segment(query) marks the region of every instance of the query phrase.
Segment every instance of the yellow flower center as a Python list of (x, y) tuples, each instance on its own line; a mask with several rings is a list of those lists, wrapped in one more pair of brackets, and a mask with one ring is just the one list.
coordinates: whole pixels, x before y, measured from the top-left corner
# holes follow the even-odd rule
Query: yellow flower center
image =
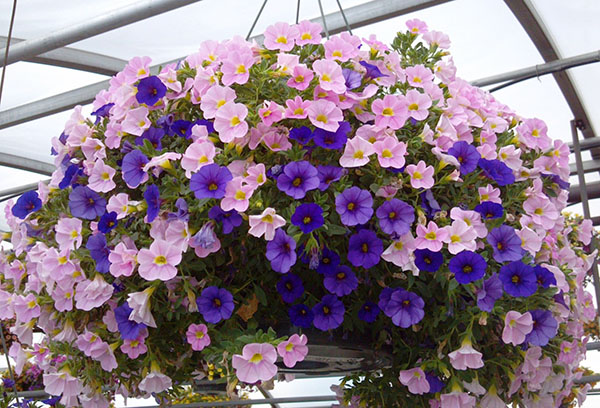
[(333, 52), (332, 55), (334, 57), (342, 58), (342, 56), (343, 56), (341, 51), (339, 50), (337, 50)]
[(240, 119), (236, 116), (234, 116), (230, 121), (230, 126), (232, 127), (236, 126), (241, 123)]
[(413, 103), (408, 106), (409, 111), (410, 110), (417, 111), (419, 110), (419, 105), (417, 103)]
[(255, 353), (250, 359), (249, 361), (252, 363), (256, 364), (262, 361), (263, 360), (263, 356), (259, 353)]
[(241, 64), (237, 66), (235, 73), (238, 74), (245, 74), (247, 71), (245, 65)]
[(385, 158), (392, 158), (393, 156), (392, 152), (388, 149), (384, 149), (381, 154), (382, 157)]
[(303, 115), (304, 113), (304, 109), (300, 107), (301, 108), (297, 108), (293, 111), (294, 115)]
[(429, 240), (435, 240), (436, 238), (436, 233), (432, 231), (430, 232), (429, 232), (425, 234), (425, 238)]
[(165, 256), (161, 255), (160, 255), (156, 257), (155, 258), (154, 263), (158, 265), (163, 265), (167, 264), (167, 260)]
[(67, 263), (67, 257), (63, 256), (62, 256), (58, 258), (58, 261), (59, 265), (63, 265)]
[(294, 347), (293, 343), (289, 342), (286, 346), (285, 348), (287, 352), (291, 352), (292, 351)]
[(195, 336), (197, 339), (201, 339), (205, 336), (204, 332), (200, 331), (197, 331), (195, 334)]
[(246, 198), (246, 193), (241, 190), (238, 190), (235, 194), (235, 199), (238, 200), (245, 200)]
[(276, 40), (277, 43), (286, 44), (287, 44), (288, 41), (286, 37), (284, 36), (279, 36)]
[(383, 109), (382, 114), (384, 116), (392, 116), (394, 115), (394, 111), (392, 109), (388, 107)]
[(310, 33), (306, 32), (301, 35), (301, 40), (310, 40), (312, 39), (312, 35)]
[(217, 100), (216, 107), (218, 108), (222, 106), (226, 103), (226, 100), (222, 99), (218, 101)]
[(269, 223), (272, 223), (273, 221), (273, 217), (270, 215), (268, 214), (264, 216), (261, 219), (261, 221)]
[(418, 180), (423, 178), (422, 174), (420, 172), (416, 171), (413, 174), (413, 179), (414, 179)]
[(364, 152), (361, 150), (359, 150), (354, 153), (353, 158), (358, 159), (363, 159), (364, 157)]

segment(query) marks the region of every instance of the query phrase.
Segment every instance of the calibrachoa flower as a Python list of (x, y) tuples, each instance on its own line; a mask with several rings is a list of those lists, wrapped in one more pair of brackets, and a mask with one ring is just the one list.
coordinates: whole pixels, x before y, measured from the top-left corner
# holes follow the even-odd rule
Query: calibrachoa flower
[(316, 328), (323, 331), (334, 329), (340, 326), (344, 319), (345, 308), (342, 302), (334, 295), (329, 294), (324, 296), (321, 300), (321, 302), (314, 306), (312, 310), (314, 317), (313, 323)]
[(460, 348), (448, 354), (451, 364), (454, 368), (458, 370), (477, 369), (483, 367), (484, 363), (482, 359), (482, 354), (473, 348), (470, 340), (467, 337), (462, 343)]
[(429, 272), (436, 272), (440, 268), (444, 261), (443, 253), (439, 252), (435, 252), (428, 249), (417, 249), (413, 252), (415, 257), (414, 262), (418, 269), (422, 271)]
[(367, 269), (372, 267), (378, 264), (383, 252), (383, 244), (373, 231), (364, 229), (349, 238), (348, 259), (354, 266), (359, 267), (361, 266)]
[(363, 190), (357, 187), (352, 187), (347, 189), (336, 197), (335, 201), (337, 214), (339, 214), (344, 225), (351, 226), (368, 223), (373, 213), (372, 205), (373, 201), (371, 194), (367, 190)]
[(266, 257), (271, 263), (271, 268), (277, 272), (283, 273), (287, 273), (296, 262), (297, 257), (295, 252), (296, 246), (296, 242), (282, 230), (278, 229), (275, 233), (274, 239), (268, 242), (267, 245)]
[(144, 248), (140, 249), (137, 259), (139, 263), (138, 272), (141, 277), (150, 281), (157, 279), (164, 281), (171, 279), (177, 275), (177, 270), (176, 266), (181, 262), (182, 254), (180, 249), (171, 245), (167, 242), (162, 240), (155, 240), (148, 249)]
[(551, 311), (538, 309), (529, 311), (533, 320), (531, 333), (530, 331), (525, 338), (525, 342), (535, 346), (545, 346), (550, 340), (556, 336), (558, 327), (558, 322), (553, 316)]
[(348, 295), (356, 289), (358, 285), (358, 280), (356, 276), (348, 266), (341, 265), (334, 271), (329, 271), (324, 273), (324, 287), (330, 292), (338, 296), (343, 296)]
[(392, 319), (393, 324), (403, 328), (407, 328), (420, 322), (424, 316), (424, 302), (422, 298), (414, 293), (401, 289), (396, 289), (391, 293), (388, 301), (383, 309), (385, 314)]
[(277, 346), (277, 350), (280, 356), (281, 356), (286, 367), (290, 368), (295, 366), (298, 361), (303, 361), (308, 353), (308, 347), (306, 346), (308, 339), (303, 333), (300, 337), (298, 334), (294, 334), (286, 341), (282, 342)]
[(296, 300), (301, 297), (304, 292), (304, 287), (301, 278), (296, 275), (292, 273), (285, 273), (280, 279), (277, 284), (277, 290), (281, 296), (283, 300), (287, 303), (292, 303)]
[(323, 215), (322, 217), (323, 210), (318, 204), (310, 203), (305, 203), (297, 207), (291, 218), (292, 224), (298, 226), (302, 232), (309, 233), (322, 226), (324, 222)]
[(291, 323), (299, 327), (306, 328), (310, 328), (313, 322), (314, 318), (314, 314), (312, 310), (303, 304), (297, 304), (290, 307), (288, 312)]
[(124, 156), (121, 167), (123, 180), (125, 181), (130, 188), (136, 188), (141, 184), (148, 180), (148, 174), (143, 169), (150, 160), (140, 150), (133, 150)]
[(452, 258), (449, 263), (448, 266), (450, 270), (454, 274), (457, 281), (462, 284), (466, 284), (481, 279), (485, 274), (487, 264), (484, 258), (480, 254), (470, 251), (462, 251)]
[(236, 371), (236, 375), (239, 380), (251, 384), (260, 381), (268, 381), (276, 375), (278, 367), (274, 364), (277, 358), (277, 353), (275, 349), (271, 344), (265, 343), (262, 344), (254, 343), (243, 346), (242, 355), (234, 355), (232, 361), (232, 366)]
[(533, 319), (530, 312), (522, 314), (517, 311), (510, 310), (506, 315), (504, 329), (502, 335), (502, 339), (504, 343), (510, 343), (516, 346), (524, 342), (526, 337), (533, 329)]
[(413, 164), (406, 166), (406, 171), (410, 176), (410, 183), (413, 188), (420, 188), (429, 189), (434, 185), (434, 181), (433, 177), (434, 173), (434, 168), (431, 166), (427, 166), (425, 162), (421, 160), (415, 165)]
[(73, 217), (81, 218), (89, 220), (93, 220), (102, 215), (103, 215), (106, 210), (106, 200), (95, 192), (85, 186), (78, 186), (72, 190), (69, 196), (69, 208)]
[(398, 199), (393, 198), (390, 200), (385, 202), (377, 209), (376, 214), (379, 219), (379, 224), (382, 231), (388, 234), (394, 234), (398, 236), (402, 235), (408, 232), (415, 219), (414, 212), (414, 208), (403, 201)]
[(226, 320), (230, 318), (233, 312), (234, 307), (232, 294), (225, 289), (214, 286), (209, 286), (203, 290), (200, 296), (197, 300), (197, 305), (199, 311), (207, 322), (215, 324), (222, 320)]
[(437, 252), (441, 250), (443, 246), (443, 242), (447, 240), (449, 235), (448, 230), (441, 228), (440, 229), (434, 221), (430, 221), (426, 227), (421, 224), (418, 225), (416, 230), (417, 234), (417, 238), (415, 240), (415, 245), (417, 249), (428, 249), (432, 251)]
[(421, 368), (417, 367), (412, 369), (400, 371), (399, 379), (402, 384), (408, 387), (409, 392), (416, 394), (421, 395), (430, 391), (430, 386), (425, 374)]
[(282, 174), (277, 179), (277, 187), (291, 197), (297, 199), (303, 199), (308, 191), (316, 189), (319, 185), (320, 181), (319, 181), (317, 169), (308, 162), (306, 161), (300, 161), (296, 162), (293, 162), (285, 166)]
[(260, 237), (264, 235), (266, 241), (271, 241), (275, 236), (275, 231), (279, 228), (285, 225), (286, 222), (284, 218), (279, 215), (277, 215), (274, 209), (269, 207), (264, 210), (260, 215), (253, 215), (249, 216), (249, 221), (250, 229), (248, 233), (256, 237)]
[(194, 193), (195, 197), (199, 199), (206, 198), (223, 198), (225, 195), (227, 183), (233, 179), (231, 172), (225, 167), (220, 166), (217, 164), (210, 164), (203, 167), (202, 171), (193, 174), (190, 181), (190, 188)]
[(372, 105), (372, 110), (375, 115), (375, 125), (379, 127), (389, 127), (394, 130), (402, 128), (409, 116), (408, 111), (408, 105), (405, 97), (401, 95), (387, 95), (382, 99), (376, 99)]
[(505, 292), (512, 296), (519, 297), (527, 297), (536, 292), (537, 288), (536, 276), (535, 275), (534, 268), (519, 261), (515, 261), (500, 267), (499, 277), (502, 283)]
[(506, 225), (501, 226), (493, 229), (489, 232), (487, 239), (488, 243), (492, 246), (494, 259), (498, 262), (520, 261), (524, 253), (521, 247), (521, 239), (516, 234), (514, 228)]
[(206, 325), (202, 324), (191, 324), (188, 328), (186, 335), (187, 341), (191, 346), (192, 350), (197, 351), (201, 351), (211, 343), (210, 337), (207, 332), (208, 330)]

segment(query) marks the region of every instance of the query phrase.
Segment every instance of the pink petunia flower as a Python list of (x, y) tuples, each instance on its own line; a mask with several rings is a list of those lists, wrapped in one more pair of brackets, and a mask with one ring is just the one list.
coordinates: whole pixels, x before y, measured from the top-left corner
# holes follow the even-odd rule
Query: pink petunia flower
[(311, 81), (314, 77), (314, 72), (303, 64), (299, 64), (293, 68), (291, 74), (291, 78), (287, 81), (287, 85), (292, 88), (302, 91), (306, 89), (310, 86)]
[(361, 137), (355, 137), (348, 140), (345, 146), (343, 155), (340, 157), (339, 162), (342, 167), (349, 168), (363, 166), (369, 162), (369, 156), (375, 153), (373, 145)]
[(409, 30), (412, 34), (423, 34), (427, 32), (428, 28), (426, 23), (418, 19), (413, 19), (406, 21), (406, 25)]
[(476, 403), (476, 398), (464, 392), (454, 391), (449, 393), (441, 394), (440, 398), (441, 402), (440, 408), (474, 408)]
[(248, 232), (251, 236), (260, 237), (264, 235), (266, 241), (271, 241), (274, 237), (276, 229), (277, 229), (287, 224), (284, 218), (276, 214), (275, 209), (268, 207), (259, 215), (252, 215), (248, 216), (250, 228)]
[(303, 20), (297, 25), (298, 33), (298, 37), (295, 43), (301, 46), (308, 44), (320, 44), (322, 28), (320, 24), (312, 22), (308, 20)]
[(429, 221), (427, 228), (421, 224), (417, 225), (416, 231), (417, 237), (415, 240), (415, 245), (416, 249), (428, 249), (432, 251), (437, 252), (441, 250), (443, 246), (443, 242), (447, 240), (449, 236), (449, 234), (447, 230), (443, 228), (439, 228), (434, 221)]
[(44, 373), (43, 376), (44, 391), (51, 395), (61, 395), (64, 397), (76, 396), (80, 394), (83, 388), (83, 386), (77, 377), (73, 377), (66, 367), (59, 371), (52, 373)]
[(125, 339), (119, 349), (124, 353), (131, 359), (135, 359), (141, 355), (146, 353), (148, 349), (145, 343), (145, 339), (148, 335), (148, 330), (145, 328), (140, 331), (140, 333), (137, 338), (133, 340), (129, 339)]
[(291, 26), (284, 22), (280, 22), (268, 27), (267, 28), (264, 33), (264, 45), (266, 49), (273, 50), (290, 51), (294, 46), (295, 41), (299, 36), (299, 31), (297, 26)]
[(432, 105), (432, 101), (430, 97), (426, 94), (420, 92), (414, 89), (410, 89), (406, 94), (406, 100), (408, 111), (409, 116), (416, 120), (421, 121), (425, 119), (429, 116), (429, 109)]
[(394, 130), (402, 128), (409, 116), (408, 111), (408, 105), (404, 96), (400, 95), (387, 95), (382, 99), (378, 99), (374, 100), (371, 107), (372, 111), (375, 115), (375, 125), (379, 127), (389, 127)]
[(415, 165), (413, 164), (406, 166), (406, 171), (411, 177), (410, 183), (413, 188), (422, 188), (427, 189), (431, 188), (434, 184), (434, 168), (431, 166), (427, 166), (425, 162), (421, 160)]
[(150, 249), (142, 248), (139, 252), (137, 257), (139, 264), (138, 272), (141, 277), (149, 281), (158, 279), (164, 281), (174, 278), (177, 274), (177, 270), (176, 266), (181, 262), (182, 256), (180, 248), (172, 246), (169, 242), (161, 240), (156, 240), (150, 245)]
[(314, 126), (330, 132), (336, 132), (339, 126), (339, 122), (343, 120), (343, 113), (334, 103), (326, 100), (316, 100), (307, 109), (309, 119)]
[(265, 343), (252, 343), (244, 346), (242, 351), (242, 355), (233, 355), (232, 361), (232, 365), (236, 372), (236, 376), (240, 381), (252, 384), (261, 381), (268, 381), (276, 375), (278, 367), (274, 364), (277, 358), (277, 353), (275, 349), (271, 344)]
[(432, 82), (434, 78), (434, 76), (430, 69), (426, 68), (423, 64), (418, 64), (418, 65), (407, 67), (405, 71), (408, 83), (412, 86), (419, 88), (423, 88), (425, 83)]
[(220, 140), (225, 143), (228, 143), (235, 139), (245, 136), (248, 130), (248, 124), (245, 120), (248, 113), (247, 107), (243, 104), (231, 102), (228, 102), (218, 109), (214, 123), (214, 129), (218, 132)]
[(526, 146), (531, 149), (540, 149), (545, 151), (551, 147), (552, 140), (547, 135), (547, 125), (541, 120), (536, 118), (524, 120), (521, 125), (517, 127), (517, 131), (520, 141)]
[(430, 385), (423, 370), (419, 367), (400, 371), (399, 378), (400, 382), (404, 385), (407, 386), (410, 393), (415, 394), (421, 395), (425, 393), (428, 393), (430, 389)]
[(332, 60), (337, 60), (341, 62), (345, 62), (357, 56), (359, 50), (353, 44), (349, 42), (344, 40), (341, 36), (333, 36), (324, 43), (325, 54), (325, 58)]
[(58, 311), (71, 311), (73, 308), (74, 286), (67, 284), (57, 284), (51, 294), (51, 296), (54, 301), (54, 308)]
[(203, 166), (213, 163), (216, 152), (215, 146), (209, 141), (203, 141), (190, 144), (184, 153), (181, 160), (181, 166), (185, 171), (186, 176), (188, 179)]
[(142, 323), (149, 327), (157, 328), (157, 326), (150, 309), (150, 299), (156, 287), (150, 287), (142, 291), (128, 294), (127, 303), (132, 310), (129, 316), (129, 319), (137, 323)]
[(412, 255), (415, 249), (413, 233), (408, 232), (392, 242), (388, 248), (382, 254), (382, 259), (404, 269), (412, 262)]
[(93, 191), (106, 193), (114, 189), (116, 186), (115, 182), (112, 180), (115, 174), (116, 174), (116, 170), (110, 166), (106, 165), (102, 160), (98, 160), (95, 164), (90, 175), (88, 179), (88, 187)]
[(432, 30), (427, 32), (423, 35), (423, 39), (431, 46), (436, 46), (442, 49), (448, 49), (451, 43), (448, 36), (442, 32)]
[(284, 113), (285, 118), (304, 119), (308, 117), (307, 108), (311, 105), (311, 101), (304, 101), (298, 94), (293, 100), (289, 98), (286, 102), (287, 107)]
[(298, 361), (303, 361), (307, 354), (308, 354), (307, 339), (306, 335), (302, 334), (300, 337), (298, 334), (293, 334), (287, 341), (283, 341), (277, 346), (277, 350), (279, 354), (283, 359), (283, 361), (286, 367), (291, 368), (295, 366)]
[(453, 222), (450, 226), (446, 226), (445, 229), (449, 235), (444, 241), (448, 245), (448, 250), (451, 254), (455, 255), (464, 250), (475, 251), (477, 244), (476, 240), (477, 234), (473, 227), (468, 226), (463, 220), (458, 220)]
[(285, 151), (291, 149), (293, 144), (289, 141), (288, 132), (284, 127), (276, 127), (272, 128), (263, 135), (262, 141), (270, 150), (275, 152), (280, 151)]
[(277, 67), (279, 72), (286, 75), (291, 75), (293, 70), (299, 63), (299, 56), (282, 52), (277, 55)]
[(381, 167), (386, 168), (392, 167), (398, 169), (404, 167), (405, 163), (404, 157), (407, 155), (406, 143), (398, 141), (397, 137), (389, 137), (389, 136), (372, 144), (376, 154)]
[(477, 369), (483, 367), (484, 365), (482, 358), (482, 354), (473, 348), (471, 342), (467, 337), (462, 342), (460, 348), (448, 354), (452, 366), (457, 370)]
[(239, 212), (243, 212), (247, 210), (249, 203), (249, 199), (253, 194), (254, 190), (252, 186), (245, 184), (243, 177), (236, 177), (228, 182), (226, 188), (225, 195), (220, 204), (221, 208), (225, 211), (229, 211), (233, 209)]
[(188, 223), (182, 220), (173, 220), (168, 223), (167, 228), (165, 232), (165, 239), (173, 245), (180, 248), (181, 252), (185, 252), (187, 250), (190, 238), (190, 233)]
[(200, 107), (206, 120), (215, 118), (217, 110), (228, 102), (234, 101), (236, 97), (236, 93), (232, 88), (215, 85), (210, 87), (202, 97)]
[(37, 302), (37, 299), (34, 294), (30, 293), (26, 296), (18, 295), (13, 298), (12, 304), (17, 322), (22, 322), (26, 323), (40, 316), (41, 309)]
[(69, 276), (75, 271), (75, 265), (70, 258), (70, 249), (65, 249), (57, 252), (55, 248), (48, 248), (42, 263), (43, 267), (49, 274), (52, 279), (56, 281), (60, 281)]
[(545, 230), (551, 229), (559, 218), (560, 213), (552, 203), (543, 195), (536, 195), (528, 198), (523, 204), (523, 208), (535, 224), (542, 227)]
[(244, 178), (244, 182), (246, 183), (254, 189), (255, 189), (262, 185), (267, 181), (265, 164), (260, 163), (250, 166), (247, 170), (247, 174)]
[(153, 366), (149, 374), (146, 375), (139, 384), (138, 387), (141, 391), (148, 393), (158, 393), (162, 392), (166, 390), (172, 386), (172, 382), (171, 378), (161, 373), (159, 366)]
[(268, 103), (265, 101), (262, 108), (259, 109), (259, 116), (265, 125), (270, 126), (274, 123), (278, 122), (283, 118), (283, 114), (284, 110), (283, 107), (275, 102), (271, 101)]
[(323, 90), (335, 92), (337, 94), (343, 94), (346, 90), (345, 79), (343, 75), (341, 66), (337, 62), (326, 60), (318, 60), (314, 62), (312, 67), (319, 79), (319, 84)]
[(55, 227), (55, 238), (61, 250), (68, 249), (76, 249), (80, 247), (82, 243), (82, 237), (81, 233), (82, 227), (82, 222), (80, 219), (76, 218), (61, 217), (58, 221)]
[(84, 280), (77, 284), (75, 294), (75, 307), (80, 310), (88, 311), (101, 306), (107, 302), (112, 296), (114, 289), (112, 285), (107, 283), (103, 278), (101, 274), (96, 274), (93, 280)]
[(151, 122), (148, 118), (149, 110), (145, 107), (139, 107), (134, 109), (129, 110), (126, 115), (124, 120), (121, 125), (122, 127), (122, 131), (136, 136), (141, 136), (143, 132), (151, 126)]
[(519, 230), (514, 231), (521, 240), (522, 244), (521, 243), (522, 248), (526, 250), (533, 256), (537, 255), (541, 248), (543, 240), (536, 231), (527, 227), (523, 227)]
[(108, 201), (107, 208), (107, 212), (116, 212), (118, 220), (125, 218), (129, 214), (130, 210), (130, 205), (137, 205), (137, 202), (130, 202), (128, 194), (124, 193), (119, 193), (110, 197)]
[(233, 52), (229, 52), (221, 67), (221, 71), (223, 74), (221, 80), (224, 85), (229, 86), (235, 83), (240, 84), (244, 84), (248, 81), (250, 68), (254, 65), (255, 61), (250, 53), (234, 51)]
[(463, 210), (458, 207), (453, 207), (450, 212), (450, 216), (452, 220), (461, 220), (465, 222), (468, 226), (473, 227), (476, 233), (478, 238), (485, 238), (488, 233), (487, 227), (485, 225), (481, 220), (481, 215), (475, 211), (469, 210)]
[(478, 188), (478, 192), (480, 197), (480, 202), (488, 201), (500, 204), (502, 204), (502, 200), (500, 197), (501, 192), (499, 188), (495, 188), (489, 184), (487, 186)]
[(211, 340), (207, 332), (209, 330), (205, 324), (190, 324), (187, 330), (186, 335), (187, 341), (191, 346), (192, 350), (197, 351), (201, 351), (211, 343)]
[(109, 260), (111, 264), (109, 268), (110, 273), (115, 277), (126, 276), (131, 276), (137, 264), (137, 256), (138, 252), (134, 244), (132, 248), (123, 242), (119, 242), (109, 254)]
[(506, 314), (505, 321), (505, 326), (503, 330), (502, 337), (503, 342), (507, 344), (510, 343), (517, 346), (523, 343), (527, 334), (529, 334), (533, 329), (533, 320), (531, 315), (528, 311), (522, 314), (517, 311), (510, 311)]

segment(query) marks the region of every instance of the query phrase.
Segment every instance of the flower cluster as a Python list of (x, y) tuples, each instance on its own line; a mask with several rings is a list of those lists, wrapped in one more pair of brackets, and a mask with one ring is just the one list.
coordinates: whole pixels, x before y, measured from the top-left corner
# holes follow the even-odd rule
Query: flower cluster
[[(341, 390), (346, 400), (374, 406), (491, 407), (513, 404), (558, 406), (569, 393), (585, 351), (582, 322), (592, 320), (596, 312), (582, 284), (594, 258), (588, 252), (592, 223), (562, 216), (568, 197), (568, 145), (550, 139), (542, 120), (522, 118), (483, 91), (458, 78), (447, 50), (449, 38), (412, 19), (406, 33), (399, 33), (390, 48), (373, 37), (365, 39), (346, 33), (323, 40), (320, 25), (305, 21), (293, 26), (281, 22), (266, 29), (263, 47), (240, 39), (202, 42), (198, 52), (151, 75), (149, 58), (134, 58), (95, 99), (92, 120), (76, 108), (60, 137), (52, 139), (56, 168), (51, 181), (6, 206), (13, 249), (0, 255), (0, 319), (16, 318), (14, 359), (45, 350), (39, 357), (46, 392), (60, 397), (65, 406), (108, 407), (111, 391), (133, 395), (160, 393), (197, 375), (213, 378), (216, 371), (231, 383), (254, 384), (274, 378), (280, 367), (293, 367), (309, 353), (311, 332), (329, 332), (349, 341), (368, 339), (373, 348), (389, 353), (392, 364), (375, 373), (359, 372)], [(33, 330), (44, 332), (43, 347), (33, 341)], [(62, 357), (61, 365), (44, 363)]]

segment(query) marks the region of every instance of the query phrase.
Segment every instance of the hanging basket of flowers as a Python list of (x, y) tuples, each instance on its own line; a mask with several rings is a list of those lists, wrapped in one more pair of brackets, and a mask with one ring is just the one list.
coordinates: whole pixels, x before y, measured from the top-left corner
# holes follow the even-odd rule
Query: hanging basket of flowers
[[(236, 38), (224, 42), (204, 41), (198, 52), (151, 75), (148, 58), (134, 58), (94, 100), (92, 118), (86, 118), (77, 106), (61, 135), (52, 140), (56, 169), (49, 184), (27, 193), (6, 208), (13, 248), (1, 255), (0, 318), (16, 318), (11, 354), (19, 364), (34, 355), (43, 370), (44, 389), (67, 406), (107, 407), (114, 393), (167, 395), (198, 378), (228, 383), (230, 393), (240, 385), (263, 383), (291, 370), (317, 375), (320, 352), (323, 371), (348, 373), (339, 398), (369, 406), (497, 407), (509, 403), (556, 407), (569, 394), (584, 354), (583, 324), (596, 313), (582, 283), (594, 258), (588, 254), (592, 223), (560, 215), (568, 196), (568, 145), (550, 139), (542, 120), (522, 118), (486, 92), (458, 78), (448, 52), (449, 38), (412, 19), (389, 47), (372, 37), (365, 39), (346, 33), (322, 39), (320, 25), (305, 21), (293, 26), (281, 22), (267, 28), (262, 46)], [(318, 336), (340, 351), (315, 347)], [(335, 369), (335, 356), (347, 360)]]

